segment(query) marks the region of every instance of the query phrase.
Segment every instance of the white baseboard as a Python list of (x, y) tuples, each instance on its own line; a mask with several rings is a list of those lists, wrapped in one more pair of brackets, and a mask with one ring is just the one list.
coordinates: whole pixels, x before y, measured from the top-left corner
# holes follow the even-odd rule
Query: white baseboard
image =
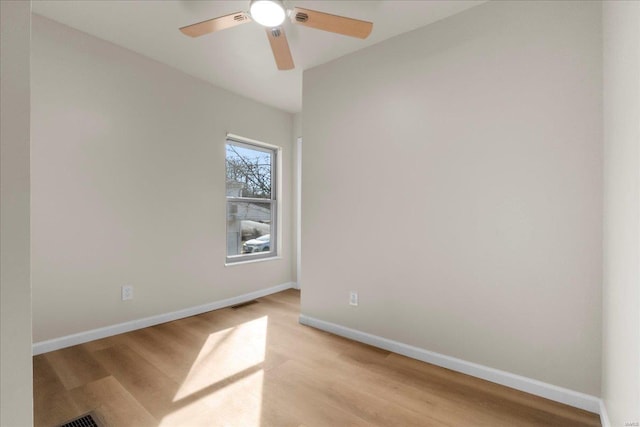
[(603, 427), (611, 427), (611, 425), (606, 408), (604, 401), (600, 398), (600, 404), (599, 413), (602, 426)]
[(602, 414), (604, 406), (601, 400), (597, 397), (560, 387), (533, 379), (448, 356), (409, 345), (311, 317), (301, 314), (299, 318), (300, 323), (309, 326), (412, 358), (476, 377), (558, 402), (594, 413)]
[(295, 284), (291, 282), (283, 284), (241, 295), (234, 297), (176, 311), (135, 320), (61, 337), (45, 341), (38, 342), (33, 344), (32, 349), (33, 355), (36, 355), (95, 340), (143, 328), (171, 321), (238, 304), (288, 289), (292, 288)]

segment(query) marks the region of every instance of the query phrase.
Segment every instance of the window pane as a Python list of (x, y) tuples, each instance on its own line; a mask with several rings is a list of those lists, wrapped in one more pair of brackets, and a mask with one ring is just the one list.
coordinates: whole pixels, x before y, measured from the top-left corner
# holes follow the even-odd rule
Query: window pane
[(247, 202), (227, 201), (227, 255), (229, 256), (262, 252), (269, 252), (274, 249), (271, 241), (272, 229), (272, 202)]
[(253, 149), (245, 145), (231, 143), (227, 143), (226, 148), (226, 194), (230, 197), (242, 197), (271, 199), (272, 193), (272, 152), (268, 150)]

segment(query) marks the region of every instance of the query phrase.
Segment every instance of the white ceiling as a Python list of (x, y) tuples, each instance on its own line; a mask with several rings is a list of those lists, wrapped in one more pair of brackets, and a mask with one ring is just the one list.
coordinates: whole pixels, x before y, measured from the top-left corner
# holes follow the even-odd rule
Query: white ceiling
[(249, 0), (188, 1), (146, 0), (131, 1), (101, 0), (42, 0), (33, 2), (33, 12), (126, 48), (181, 70), (186, 73), (241, 95), (289, 112), (300, 112), (302, 107), (302, 71), (397, 35), (426, 25), (484, 2), (486, 0), (381, 0), (377, 1), (295, 0), (284, 2), (289, 7), (296, 6), (374, 22), (373, 30), (368, 39), (362, 40), (304, 27), (287, 22), (285, 28), (296, 68), (290, 71), (277, 71), (264, 29), (256, 23), (250, 23), (193, 39), (179, 32), (179, 27), (222, 15), (248, 10)]

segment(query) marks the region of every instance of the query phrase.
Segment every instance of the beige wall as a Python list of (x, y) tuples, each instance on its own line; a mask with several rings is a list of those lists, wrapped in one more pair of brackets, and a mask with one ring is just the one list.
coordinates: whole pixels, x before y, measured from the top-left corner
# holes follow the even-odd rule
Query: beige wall
[[(34, 341), (41, 341), (212, 302), (292, 281), (291, 246), (291, 187), (292, 115), (227, 92), (134, 53), (46, 19), (34, 15), (32, 53), (32, 260)], [(283, 147), (283, 242), (282, 259), (225, 267), (225, 203), (224, 142), (228, 132)], [(134, 300), (120, 301), (120, 286), (134, 285)]]
[(29, 163), (30, 77), (30, 49), (31, 1), (0, 1), (0, 7), (0, 90), (1, 94), (0, 109), (0, 280), (1, 287), (0, 302), (1, 349), (0, 354), (0, 403), (0, 426), (32, 426), (31, 296), (29, 240), (30, 236), (29, 218), (30, 192)]
[(633, 1), (625, 2), (603, 2), (604, 56), (604, 138), (605, 147), (604, 236), (603, 379), (602, 394), (612, 426), (622, 426), (626, 423), (640, 422), (640, 3)]
[[(490, 2), (425, 27), (304, 72), (302, 269), (303, 273), (302, 314), (436, 352), (598, 396), (600, 392), (602, 240), (602, 98), (601, 5), (596, 2), (515, 2)], [(348, 306), (349, 290), (359, 291), (360, 306)]]

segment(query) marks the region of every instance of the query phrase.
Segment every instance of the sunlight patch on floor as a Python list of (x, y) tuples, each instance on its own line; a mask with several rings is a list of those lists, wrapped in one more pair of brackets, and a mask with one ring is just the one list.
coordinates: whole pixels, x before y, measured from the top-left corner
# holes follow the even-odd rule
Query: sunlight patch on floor
[[(233, 425), (259, 426), (260, 422), (262, 384), (263, 378), (263, 365), (265, 357), (268, 321), (268, 316), (264, 316), (212, 334), (207, 339), (193, 363), (189, 372), (173, 398), (172, 411), (162, 421), (161, 426), (172, 426), (181, 425), (180, 420), (189, 420), (190, 425), (218, 425), (218, 421), (225, 419)], [(217, 421), (211, 419), (214, 414)]]
[(230, 426), (259, 427), (261, 423), (261, 412), (262, 400), (260, 396), (262, 391), (264, 370), (260, 369), (235, 381), (228, 382), (223, 387), (209, 393), (199, 393), (197, 399), (186, 398), (182, 401), (176, 402), (176, 408), (163, 418), (158, 427), (170, 427), (185, 426), (194, 427)]

